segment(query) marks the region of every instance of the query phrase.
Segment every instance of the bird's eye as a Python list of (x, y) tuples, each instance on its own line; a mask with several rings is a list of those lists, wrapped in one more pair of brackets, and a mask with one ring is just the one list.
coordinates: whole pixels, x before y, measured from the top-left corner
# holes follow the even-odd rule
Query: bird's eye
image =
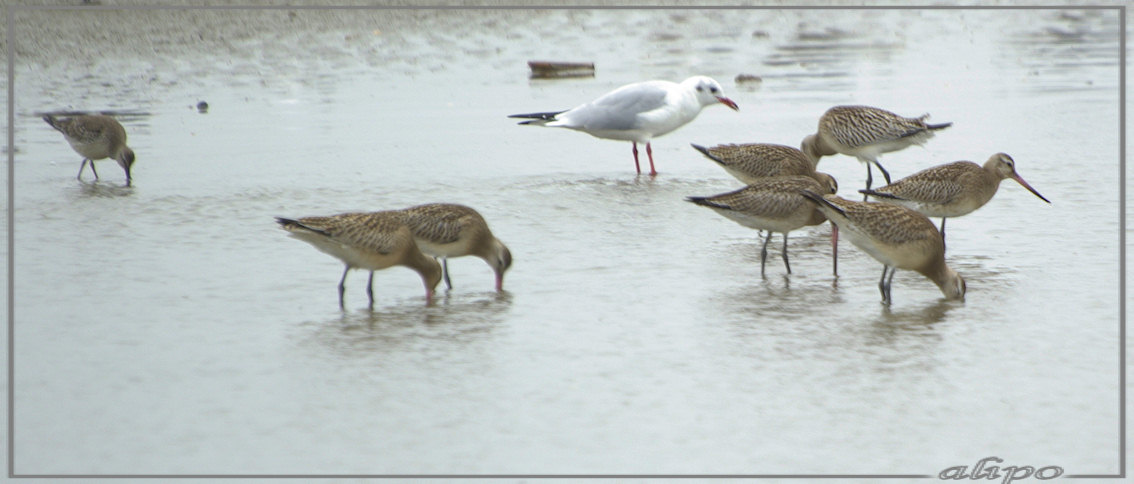
[(710, 90), (712, 93), (716, 93), (718, 92), (718, 88), (714, 87), (711, 87)]

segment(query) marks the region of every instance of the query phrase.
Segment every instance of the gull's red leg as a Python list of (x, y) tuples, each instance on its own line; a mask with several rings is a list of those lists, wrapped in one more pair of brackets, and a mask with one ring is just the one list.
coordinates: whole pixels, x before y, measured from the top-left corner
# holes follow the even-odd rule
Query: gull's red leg
[(647, 141), (646, 149), (650, 164), (650, 176), (656, 176), (657, 173), (654, 167), (654, 162), (652, 158), (652, 151), (651, 144)]

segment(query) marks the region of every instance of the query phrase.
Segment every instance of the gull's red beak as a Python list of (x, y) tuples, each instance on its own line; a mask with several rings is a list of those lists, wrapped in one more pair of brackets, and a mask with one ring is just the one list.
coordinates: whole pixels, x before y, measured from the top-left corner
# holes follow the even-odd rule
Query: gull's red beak
[(717, 97), (718, 101), (723, 104), (734, 110), (738, 111), (739, 107), (735, 102), (730, 99), (726, 97)]

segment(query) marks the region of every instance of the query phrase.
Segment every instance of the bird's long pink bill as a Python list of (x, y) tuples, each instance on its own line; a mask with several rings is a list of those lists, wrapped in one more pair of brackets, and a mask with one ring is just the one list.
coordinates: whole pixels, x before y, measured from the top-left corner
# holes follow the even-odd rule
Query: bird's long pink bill
[(723, 104), (734, 110), (738, 111), (739, 109), (738, 105), (730, 99), (726, 97), (717, 97), (718, 101)]
[(1018, 175), (1012, 176), (1012, 178), (1036, 196), (1041, 199), (1050, 204), (1051, 202), (1039, 193), (1026, 182)]

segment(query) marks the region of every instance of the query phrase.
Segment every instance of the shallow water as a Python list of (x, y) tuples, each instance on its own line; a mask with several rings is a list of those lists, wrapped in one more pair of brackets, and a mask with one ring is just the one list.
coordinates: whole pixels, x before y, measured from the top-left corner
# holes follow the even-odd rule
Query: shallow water
[[(67, 50), (65, 41), (17, 33), (15, 209), (15, 473), (20, 474), (637, 474), (925, 474), (999, 455), (1007, 465), (1060, 466), (1069, 474), (1118, 473), (1118, 21), (1114, 11), (1007, 10), (857, 11), (770, 10), (362, 11), (342, 12), (249, 10), (190, 22), (178, 11), (130, 11), (113, 20), (151, 27), (107, 60), (36, 55)], [(843, 241), (837, 278), (832, 275), (827, 224), (791, 234), (792, 274), (786, 276), (776, 248), (761, 279), (757, 233), (682, 200), (741, 186), (687, 144), (769, 142), (797, 145), (828, 106), (855, 102), (956, 123), (927, 144), (881, 158), (895, 179), (936, 164), (1009, 152), (1026, 180), (1054, 203), (1047, 205), (1009, 180), (982, 210), (949, 222), (949, 263), (967, 278), (966, 301), (947, 302), (930, 282), (911, 272), (897, 273), (891, 307), (879, 303), (880, 264)], [(345, 312), (335, 302), (341, 263), (283, 234), (271, 218), (397, 208), (433, 201), (461, 202), (479, 209), (516, 257), (502, 294), (493, 293), (491, 270), (478, 259), (450, 260), (455, 288), (427, 306), (417, 274), (402, 267), (375, 274), (376, 308), (366, 309), (363, 271), (348, 278)], [(573, 132), (517, 126), (506, 114), (568, 108), (628, 82), (651, 78), (678, 80), (694, 73), (716, 77), (741, 109), (707, 108), (695, 122), (654, 142), (659, 177), (634, 176), (630, 146)], [(113, 162), (100, 162), (100, 182), (74, 180), (80, 159), (37, 113), (66, 109), (146, 112), (123, 119), (138, 159), (131, 189)], [(595, 61), (595, 78), (529, 80), (526, 60)], [(836, 155), (818, 165), (840, 181), (840, 194), (853, 199), (866, 173), (854, 159)], [(90, 11), (37, 12), (63, 25), (88, 23)], [(755, 86), (732, 82), (738, 73), (762, 76)]]

